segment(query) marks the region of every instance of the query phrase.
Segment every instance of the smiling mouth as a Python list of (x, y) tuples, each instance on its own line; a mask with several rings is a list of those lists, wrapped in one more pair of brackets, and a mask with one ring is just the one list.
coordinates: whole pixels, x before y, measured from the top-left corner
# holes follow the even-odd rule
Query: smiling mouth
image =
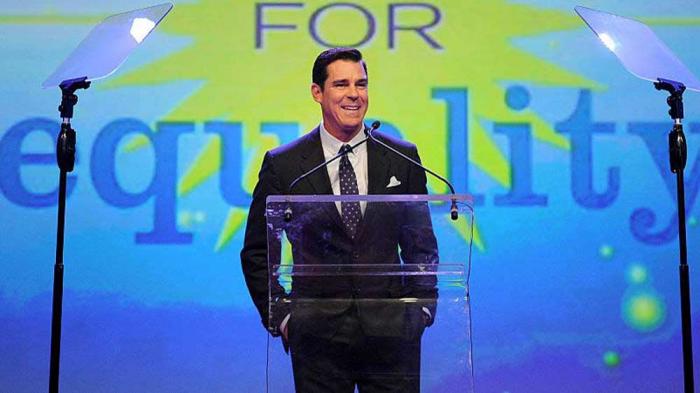
[(361, 106), (359, 105), (342, 105), (341, 108), (345, 110), (352, 111), (357, 111), (359, 110)]

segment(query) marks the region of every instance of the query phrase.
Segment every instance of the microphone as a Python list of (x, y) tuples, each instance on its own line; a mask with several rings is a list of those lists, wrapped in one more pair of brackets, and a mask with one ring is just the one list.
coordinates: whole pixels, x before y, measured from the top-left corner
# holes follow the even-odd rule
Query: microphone
[(458, 211), (454, 187), (448, 180), (429, 169), (418, 162), (383, 142), (374, 137), (373, 132), (380, 127), (381, 123), (378, 121), (374, 121), (370, 129), (365, 130), (367, 137), (365, 140), (369, 139), (375, 142), (398, 155), (404, 159), (417, 166), (440, 180), (448, 186), (452, 195), (451, 202), (450, 215), (452, 220), (458, 220)]
[[(287, 195), (291, 195), (293, 189), (300, 181), (314, 173), (322, 168), (324, 168), (332, 162), (345, 155), (356, 147), (366, 142), (370, 138), (367, 137), (353, 145), (349, 149), (345, 149), (341, 151), (333, 157), (327, 160), (320, 164), (293, 180), (288, 189)], [(284, 222), (290, 222), (292, 218), (293, 213), (290, 202), (287, 198), (287, 206), (284, 212)], [(380, 123), (376, 121), (372, 125), (371, 132), (380, 127)], [(364, 131), (367, 133), (367, 130)]]

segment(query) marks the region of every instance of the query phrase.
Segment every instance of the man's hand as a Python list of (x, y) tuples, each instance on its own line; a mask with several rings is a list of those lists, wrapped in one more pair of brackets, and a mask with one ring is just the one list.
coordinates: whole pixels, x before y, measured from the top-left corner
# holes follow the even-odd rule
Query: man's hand
[(288, 323), (291, 315), (289, 314), (288, 313), (282, 321), (279, 327), (280, 334), (281, 334), (285, 342), (289, 341), (288, 340)]
[[(431, 320), (430, 316), (424, 313), (423, 316), (423, 321), (425, 326), (428, 326)], [(285, 334), (284, 332), (283, 334)]]
[(288, 323), (290, 315), (287, 315), (279, 327), (279, 331), (282, 338), (282, 342), (284, 349), (286, 353), (289, 353), (288, 331)]
[(430, 325), (432, 319), (432, 315), (430, 311), (427, 307), (422, 307), (422, 309), (423, 313), (422, 313), (424, 324), (426, 327)]
[(288, 331), (287, 324), (284, 324), (284, 325), (281, 330), (281, 334), (284, 340), (287, 341), (288, 341)]

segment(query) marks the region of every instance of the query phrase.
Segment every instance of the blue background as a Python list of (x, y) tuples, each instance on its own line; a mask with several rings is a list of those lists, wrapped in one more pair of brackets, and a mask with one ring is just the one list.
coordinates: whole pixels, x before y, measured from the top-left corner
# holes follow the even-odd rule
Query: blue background
[[(474, 359), (477, 392), (674, 392), (682, 390), (677, 234), (675, 228), (675, 182), (667, 167), (666, 134), (670, 126), (664, 95), (626, 72), (582, 24), (579, 28), (510, 37), (511, 46), (604, 87), (550, 85), (517, 78), (497, 81), (505, 94), (488, 104), (515, 111), (530, 110), (572, 143), (566, 150), (530, 136), (528, 123), (486, 118), (477, 119), (510, 164), (512, 187), (527, 198), (503, 198), (510, 190), (467, 161), (465, 134), (450, 134), (457, 147), (417, 142), (425, 161), (440, 162), (462, 191), (481, 196), (475, 208), (481, 245), (474, 250), (471, 282)], [(85, 392), (263, 392), (266, 336), (244, 286), (238, 254), (244, 232), (238, 228), (224, 247), (217, 247), (229, 209), (247, 204), (250, 174), (255, 174), (261, 153), (246, 143), (231, 151), (244, 192), (225, 199), (217, 174), (187, 193), (176, 197), (178, 181), (211, 139), (215, 118), (197, 117), (175, 124), (165, 116), (202, 83), (185, 77), (170, 83), (91, 88), (80, 93), (74, 125), (78, 132), (78, 161), (70, 182), (65, 255), (66, 264), (61, 379), (63, 391)], [(47, 389), (49, 358), (52, 272), (54, 262), (57, 172), (52, 156), (58, 125), (58, 90), (40, 90), (40, 83), (103, 15), (145, 5), (132, 0), (118, 3), (3, 2), (0, 14), (0, 84), (0, 392), (34, 392)], [(696, 38), (700, 32), (700, 5), (677, 0), (660, 3), (617, 2), (610, 11), (651, 20), (656, 32), (696, 74), (700, 71), (700, 53)], [(700, 100), (695, 92), (685, 93), (686, 127), (689, 148), (686, 175), (689, 255), (697, 379), (700, 285), (698, 271), (700, 229), (696, 199), (700, 186)], [(151, 36), (117, 74), (126, 74), (187, 47), (194, 38), (162, 31)], [(433, 100), (450, 102), (480, 94), (468, 85), (447, 89), (436, 70)], [(574, 3), (563, 0), (502, 2), (573, 14)], [(152, 148), (125, 152), (127, 140), (109, 137), (140, 131), (151, 136)], [(300, 134), (304, 128), (296, 124), (277, 130), (280, 142)], [(230, 44), (250, 53), (256, 51), (232, 36)], [(385, 47), (369, 58), (370, 70), (373, 59), (393, 53)], [(300, 59), (306, 77), (313, 57)], [(476, 114), (451, 111), (454, 121)], [(269, 121), (284, 123), (271, 106)], [(439, 29), (451, 31), (448, 14)], [(589, 7), (611, 6), (588, 0)], [(493, 32), (509, 26), (493, 23)], [(303, 104), (316, 113), (311, 100)], [(86, 19), (59, 18), (74, 14)], [(155, 229), (156, 236), (139, 237)], [(48, 18), (30, 21), (30, 15)], [(403, 97), (409, 112), (411, 99)]]

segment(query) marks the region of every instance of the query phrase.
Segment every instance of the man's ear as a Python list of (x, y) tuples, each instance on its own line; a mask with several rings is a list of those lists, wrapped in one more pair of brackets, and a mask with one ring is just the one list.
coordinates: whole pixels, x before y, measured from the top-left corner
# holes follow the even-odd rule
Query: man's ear
[(321, 103), (323, 94), (323, 92), (321, 88), (318, 84), (312, 82), (311, 87), (311, 93), (313, 98), (317, 103)]

